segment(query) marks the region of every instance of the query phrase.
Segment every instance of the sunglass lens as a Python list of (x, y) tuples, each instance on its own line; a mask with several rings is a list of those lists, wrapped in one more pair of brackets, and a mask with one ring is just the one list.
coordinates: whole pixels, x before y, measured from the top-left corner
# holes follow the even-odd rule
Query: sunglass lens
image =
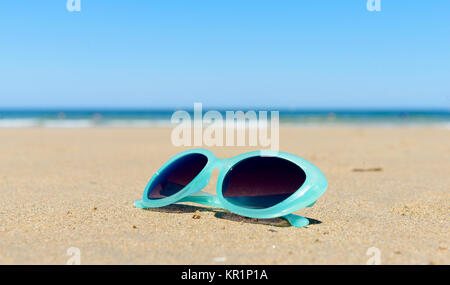
[(255, 156), (243, 160), (234, 165), (231, 170), (227, 173), (224, 179), (222, 190), (223, 197), (229, 202), (235, 205), (248, 208), (262, 209), (271, 207), (281, 202), (298, 190), (305, 181), (306, 177), (305, 172), (296, 164), (288, 160), (277, 157), (271, 157)]
[(193, 180), (203, 169), (207, 163), (208, 159), (205, 155), (196, 153), (183, 156), (173, 162), (161, 172), (156, 177), (152, 183), (148, 192), (148, 198), (154, 200), (165, 198), (175, 194), (181, 190)]

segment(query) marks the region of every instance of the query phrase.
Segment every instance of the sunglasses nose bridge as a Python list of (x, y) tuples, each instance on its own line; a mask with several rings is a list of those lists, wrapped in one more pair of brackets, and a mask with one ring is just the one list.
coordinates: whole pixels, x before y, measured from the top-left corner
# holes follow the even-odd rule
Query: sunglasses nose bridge
[(211, 170), (217, 169), (221, 170), (225, 165), (226, 167), (227, 161), (227, 159), (223, 159), (215, 158), (212, 162), (210, 168), (211, 166)]

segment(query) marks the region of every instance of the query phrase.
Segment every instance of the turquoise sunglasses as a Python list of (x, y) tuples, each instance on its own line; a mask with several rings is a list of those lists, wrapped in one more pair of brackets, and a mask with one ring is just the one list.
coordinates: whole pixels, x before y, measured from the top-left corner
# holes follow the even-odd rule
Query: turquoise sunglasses
[[(299, 157), (289, 153), (270, 151), (256, 151), (243, 154), (227, 159), (218, 159), (211, 151), (204, 149), (193, 149), (178, 154), (163, 165), (149, 181), (143, 194), (143, 198), (134, 202), (135, 206), (139, 208), (157, 208), (180, 202), (191, 202), (224, 209), (236, 214), (247, 217), (261, 219), (266, 219), (282, 217), (295, 227), (302, 227), (310, 224), (308, 219), (291, 213), (306, 207), (312, 207), (317, 200), (326, 190), (328, 183), (323, 173), (311, 163)], [(201, 191), (208, 185), (212, 172), (216, 168), (220, 170), (217, 185), (217, 196)]]

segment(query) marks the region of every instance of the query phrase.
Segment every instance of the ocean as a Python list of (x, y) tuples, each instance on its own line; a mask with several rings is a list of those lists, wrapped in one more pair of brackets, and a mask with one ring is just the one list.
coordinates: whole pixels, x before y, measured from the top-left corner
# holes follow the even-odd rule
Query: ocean
[[(104, 127), (133, 127), (137, 128), (154, 127), (167, 127), (174, 126), (170, 120), (175, 110), (104, 110), (100, 109), (68, 110), (12, 110), (0, 110), (0, 128), (22, 128), (31, 127), (54, 128), (81, 128)], [(280, 125), (301, 125), (306, 126), (343, 124), (348, 125), (383, 125), (387, 126), (402, 125), (430, 125), (450, 127), (450, 110), (442, 110), (425, 111), (417, 110), (373, 110), (369, 111), (351, 110), (279, 110)], [(225, 119), (225, 110), (220, 111)], [(193, 111), (188, 111), (191, 115), (193, 119)], [(208, 111), (204, 109), (203, 114)]]

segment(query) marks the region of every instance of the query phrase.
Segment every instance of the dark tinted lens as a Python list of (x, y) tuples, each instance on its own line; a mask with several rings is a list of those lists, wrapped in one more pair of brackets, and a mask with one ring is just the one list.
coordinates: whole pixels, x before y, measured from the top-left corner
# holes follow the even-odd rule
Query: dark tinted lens
[(226, 176), (223, 183), (223, 195), (226, 200), (231, 203), (242, 207), (251, 208), (267, 208), (275, 205), (283, 201), (299, 189), (304, 182), (306, 178), (305, 172), (297, 165), (285, 159), (274, 157), (263, 157), (259, 156), (245, 159), (233, 166)]
[(176, 160), (162, 171), (153, 182), (148, 193), (148, 199), (160, 199), (168, 197), (178, 192), (191, 182), (202, 170), (205, 166), (208, 160), (206, 156), (202, 154), (188, 154)]

